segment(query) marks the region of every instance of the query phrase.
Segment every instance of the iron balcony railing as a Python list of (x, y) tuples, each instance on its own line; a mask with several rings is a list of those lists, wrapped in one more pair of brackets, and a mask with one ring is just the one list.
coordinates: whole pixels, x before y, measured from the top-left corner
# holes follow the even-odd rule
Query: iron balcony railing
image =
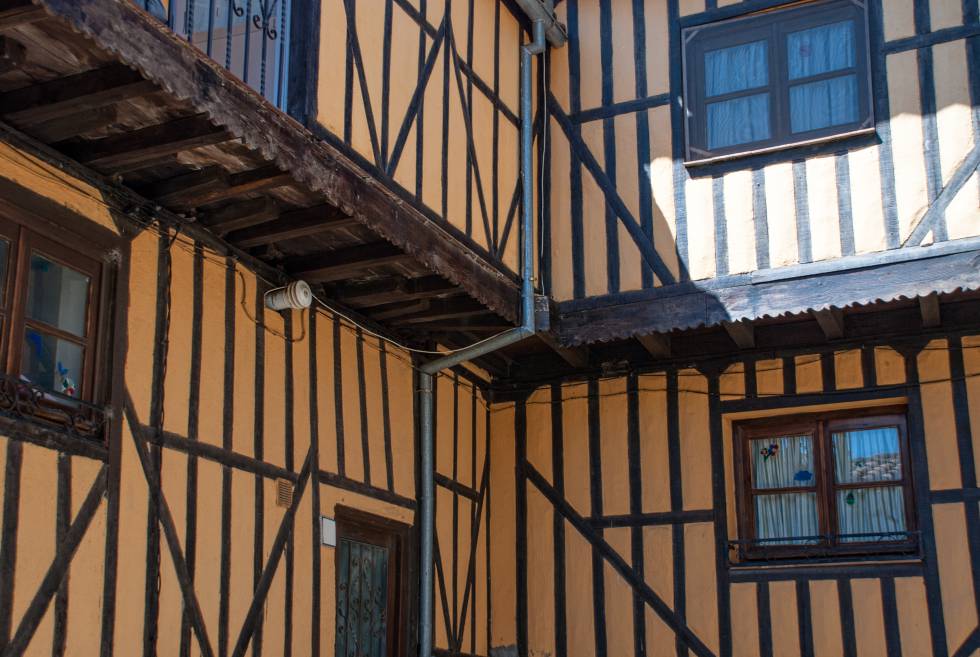
[(290, 0), (131, 0), (137, 5), (167, 24), (172, 30), (218, 62), (281, 109), (285, 110), (289, 59), (289, 40)]
[(105, 407), (85, 402), (35, 384), (23, 378), (0, 373), (0, 416), (37, 422), (72, 436), (100, 442), (104, 441), (108, 419)]

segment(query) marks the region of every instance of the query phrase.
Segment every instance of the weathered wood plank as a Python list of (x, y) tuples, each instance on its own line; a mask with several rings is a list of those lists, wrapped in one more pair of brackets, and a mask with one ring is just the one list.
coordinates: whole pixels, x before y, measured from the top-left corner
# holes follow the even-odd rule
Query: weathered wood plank
[(353, 218), (328, 205), (296, 210), (282, 214), (278, 218), (262, 224), (227, 234), (226, 238), (241, 248), (250, 248), (274, 243), (278, 241), (314, 235), (325, 232), (360, 225)]
[(400, 277), (392, 277), (364, 283), (339, 286), (334, 290), (334, 295), (348, 305), (357, 308), (370, 308), (400, 301), (424, 299), (447, 295), (459, 291), (459, 288), (441, 277), (435, 275), (412, 279)]
[(228, 131), (211, 123), (204, 114), (199, 114), (128, 132), (78, 144), (63, 144), (59, 150), (63, 150), (73, 158), (92, 167), (103, 170), (118, 170), (189, 150), (230, 140), (233, 136)]
[(264, 197), (227, 205), (212, 211), (205, 213), (200, 217), (203, 225), (219, 236), (223, 236), (232, 231), (243, 229), (270, 221), (280, 214), (280, 209), (275, 202), (268, 198)]
[(654, 333), (651, 334), (636, 336), (637, 341), (654, 359), (667, 359), (671, 357), (671, 343), (668, 335)]
[(103, 107), (154, 92), (158, 89), (155, 84), (145, 79), (135, 71), (120, 63), (18, 89), (0, 95), (0, 113), (6, 120), (19, 125), (34, 124)]
[(811, 314), (818, 323), (827, 340), (837, 340), (843, 338), (845, 333), (844, 320), (842, 310), (835, 308), (828, 308), (812, 311)]
[(405, 263), (413, 259), (389, 242), (374, 242), (315, 255), (294, 258), (285, 262), (286, 269), (298, 278), (309, 281), (326, 282), (350, 277), (368, 268)]
[(44, 11), (39, 7), (35, 6), (30, 3), (17, 0), (6, 0), (0, 4), (0, 32), (12, 29), (27, 24), (37, 22), (46, 18)]
[(922, 296), (918, 297), (922, 321), (923, 328), (935, 328), (940, 326), (942, 322), (940, 304), (938, 294), (934, 293), (926, 296)]

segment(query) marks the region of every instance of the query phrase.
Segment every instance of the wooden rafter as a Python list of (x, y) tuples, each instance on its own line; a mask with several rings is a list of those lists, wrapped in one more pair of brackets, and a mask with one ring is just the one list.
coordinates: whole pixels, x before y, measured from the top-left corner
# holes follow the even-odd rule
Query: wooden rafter
[(355, 219), (330, 206), (323, 205), (295, 210), (283, 213), (273, 220), (227, 234), (227, 239), (241, 248), (250, 248), (274, 243), (279, 241), (315, 235), (329, 231), (352, 227), (358, 225)]
[(36, 124), (101, 108), (157, 91), (156, 85), (128, 67), (120, 64), (114, 64), (108, 66), (14, 90), (0, 95), (0, 116), (16, 125)]
[(355, 274), (369, 268), (390, 265), (405, 264), (413, 259), (389, 242), (374, 242), (350, 247), (311, 256), (304, 256), (285, 261), (286, 267), (294, 276), (308, 281), (327, 282), (351, 277)]

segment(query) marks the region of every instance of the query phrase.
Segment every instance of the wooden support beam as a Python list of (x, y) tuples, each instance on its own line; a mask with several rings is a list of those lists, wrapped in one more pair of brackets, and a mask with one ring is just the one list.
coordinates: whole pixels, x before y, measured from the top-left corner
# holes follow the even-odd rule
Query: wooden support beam
[(294, 277), (309, 281), (326, 282), (356, 277), (358, 273), (370, 268), (408, 263), (412, 261), (412, 257), (402, 251), (397, 247), (387, 242), (374, 242), (308, 256), (301, 256), (285, 262), (286, 268)]
[(77, 114), (69, 114), (30, 126), (29, 129), (32, 135), (39, 140), (48, 143), (60, 141), (102, 129), (118, 121), (118, 108), (114, 105), (108, 105), (103, 107), (85, 110)]
[(289, 185), (295, 182), (291, 176), (272, 165), (267, 165), (251, 170), (229, 175), (223, 184), (215, 185), (186, 196), (181, 202), (186, 207), (210, 205), (249, 194), (254, 194)]
[(755, 347), (754, 329), (751, 324), (745, 321), (731, 322), (728, 321), (721, 323), (729, 336), (739, 349), (750, 349)]
[(106, 171), (118, 171), (137, 167), (141, 164), (189, 150), (230, 140), (233, 136), (226, 129), (211, 124), (205, 115), (201, 114), (163, 123), (128, 132), (78, 144), (55, 143), (55, 148), (66, 151), (69, 156), (92, 167)]
[(396, 325), (421, 324), (434, 322), (439, 320), (456, 319), (487, 314), (488, 310), (483, 304), (468, 297), (460, 297), (459, 299), (437, 300), (431, 300), (427, 309), (417, 313), (397, 318), (392, 323)]
[(0, 5), (0, 32), (12, 29), (23, 25), (40, 21), (47, 17), (43, 9), (30, 3), (16, 0), (4, 0)]
[(400, 277), (392, 277), (369, 282), (338, 286), (332, 294), (347, 305), (358, 308), (370, 308), (400, 301), (432, 298), (457, 293), (459, 288), (443, 278), (435, 275), (411, 279)]
[(165, 206), (180, 206), (182, 199), (206, 189), (212, 188), (226, 177), (226, 173), (223, 167), (215, 165), (180, 175), (155, 183), (140, 191), (142, 195), (152, 199)]
[(8, 121), (17, 125), (31, 125), (108, 106), (157, 91), (158, 87), (135, 71), (121, 64), (108, 66), (14, 90), (0, 95), (0, 114)]
[(942, 322), (940, 304), (938, 294), (934, 293), (933, 294), (918, 297), (919, 305), (923, 328), (936, 328), (940, 326)]
[(844, 325), (843, 314), (841, 310), (833, 308), (812, 311), (811, 314), (818, 323), (827, 340), (836, 340), (844, 337)]
[(310, 236), (333, 230), (348, 228), (357, 224), (355, 219), (328, 205), (320, 205), (315, 207), (300, 209), (284, 213), (277, 218), (262, 224), (230, 233), (225, 237), (231, 242), (242, 248), (251, 248), (275, 243), (284, 240)]
[(376, 312), (370, 312), (371, 318), (377, 321), (385, 321), (404, 316), (418, 313), (429, 309), (431, 304), (429, 299), (423, 299), (421, 300), (410, 300), (403, 302), (390, 304), (377, 308)]
[(203, 226), (222, 237), (232, 231), (243, 229), (270, 221), (280, 214), (280, 209), (275, 202), (268, 198), (257, 198), (223, 206), (215, 210), (204, 213), (201, 218)]
[(656, 360), (669, 359), (671, 356), (671, 348), (670, 335), (658, 333), (636, 336), (637, 342)]
[(5, 36), (0, 36), (0, 73), (5, 73), (19, 67), (24, 63), (26, 56), (26, 50), (23, 45), (9, 37)]
[(570, 366), (577, 369), (585, 369), (589, 367), (590, 361), (590, 353), (587, 347), (578, 347), (570, 348), (561, 346), (551, 332), (540, 332), (535, 335), (545, 344), (549, 347)]

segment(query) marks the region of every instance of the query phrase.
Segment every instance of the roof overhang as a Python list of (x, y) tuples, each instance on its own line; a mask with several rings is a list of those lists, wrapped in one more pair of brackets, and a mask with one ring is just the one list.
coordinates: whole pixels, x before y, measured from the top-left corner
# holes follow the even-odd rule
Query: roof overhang
[[(143, 11), (122, 0), (33, 0), (34, 8), (27, 0), (13, 10), (27, 12), (27, 17), (11, 15), (12, 22), (5, 22), (3, 34), (16, 40), (37, 41), (47, 34), (57, 46), (44, 56), (64, 56), (55, 63), (52, 78), (76, 75), (101, 67), (124, 65), (136, 71), (139, 77), (156, 87), (154, 92), (164, 105), (180, 108), (178, 116), (199, 119), (213, 127), (219, 141), (208, 141), (211, 129), (205, 126), (200, 140), (187, 143), (199, 148), (195, 163), (204, 178), (212, 154), (215, 165), (224, 164), (231, 155), (266, 167), (288, 179), (275, 183), (294, 190), (293, 196), (312, 204), (312, 208), (286, 207), (287, 210), (327, 208), (323, 221), (336, 221), (339, 213), (347, 223), (341, 226), (354, 241), (346, 247), (368, 244), (388, 261), (400, 251), (417, 268), (416, 275), (431, 274), (441, 277), (505, 323), (517, 321), (519, 294), (516, 277), (481, 255), (476, 249), (397, 196), (384, 182), (373, 178), (337, 147), (323, 141), (267, 101), (203, 53), (182, 40)], [(73, 158), (71, 139), (57, 141), (39, 140)], [(86, 164), (110, 180), (118, 180), (111, 171), (97, 165), (104, 160)], [(120, 121), (94, 137), (119, 137)], [(308, 230), (312, 219), (292, 215), (293, 224)], [(235, 247), (234, 234), (224, 236)], [(130, 125), (133, 130), (154, 126)], [(85, 149), (96, 142), (83, 140)], [(33, 138), (31, 130), (18, 127)], [(244, 198), (256, 200), (254, 193)]]

